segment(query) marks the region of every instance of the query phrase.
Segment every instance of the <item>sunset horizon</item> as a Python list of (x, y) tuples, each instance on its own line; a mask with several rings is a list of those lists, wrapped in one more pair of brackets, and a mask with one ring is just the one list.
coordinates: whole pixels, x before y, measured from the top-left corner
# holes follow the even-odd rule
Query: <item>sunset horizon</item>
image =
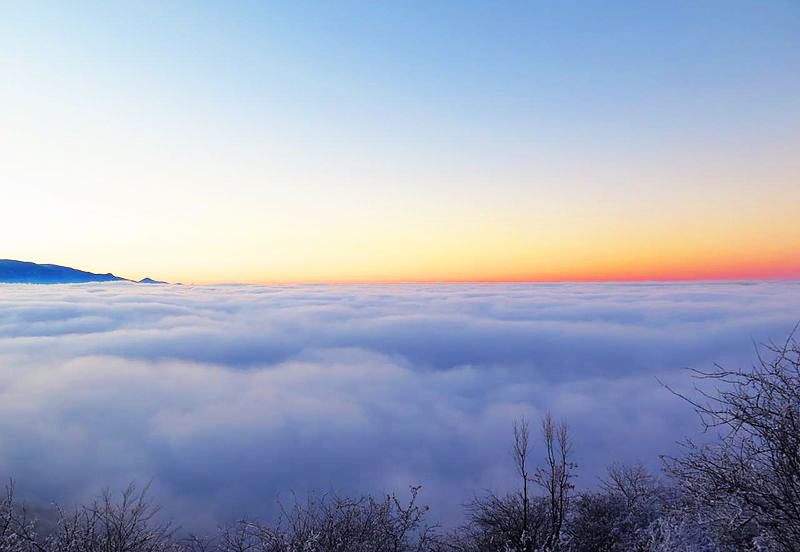
[(800, 156), (800, 77), (796, 11), (780, 1), (756, 8), (745, 3), (729, 10), (711, 4), (679, 8), (634, 3), (627, 7), (589, 1), (579, 10), (511, 3), (501, 9), (418, 6), (316, 7), (200, 4), (190, 10), (158, 4), (69, 6), (51, 1), (43, 12), (17, 5), (3, 8), (0, 64), (8, 83), (0, 91), (2, 177), (11, 206), (0, 220), (3, 257), (176, 281), (213, 282), (324, 282), (710, 279), (800, 277)]
[(780, 261), (769, 263), (730, 262), (708, 267), (691, 265), (684, 267), (669, 265), (643, 269), (638, 262), (635, 270), (607, 270), (553, 272), (544, 270), (500, 275), (477, 274), (416, 276), (394, 277), (378, 276), (366, 278), (356, 276), (336, 278), (284, 278), (254, 277), (205, 279), (184, 277), (180, 274), (166, 275), (155, 267), (151, 270), (139, 269), (131, 273), (120, 271), (101, 262), (90, 265), (41, 259), (33, 261), (39, 264), (55, 264), (100, 273), (110, 272), (136, 280), (151, 277), (169, 282), (200, 285), (231, 284), (276, 285), (309, 284), (404, 284), (453, 283), (541, 283), (643, 282), (730, 282), (750, 280), (779, 281), (800, 280), (800, 257), (795, 263)]

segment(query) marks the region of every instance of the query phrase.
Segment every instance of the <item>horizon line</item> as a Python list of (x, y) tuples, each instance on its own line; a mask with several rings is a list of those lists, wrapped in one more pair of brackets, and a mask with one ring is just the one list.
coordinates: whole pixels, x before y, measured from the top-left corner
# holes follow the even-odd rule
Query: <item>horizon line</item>
[(289, 280), (231, 281), (167, 282), (173, 284), (205, 286), (218, 285), (368, 285), (414, 285), (447, 284), (562, 284), (623, 283), (638, 284), (656, 283), (660, 284), (677, 283), (735, 283), (758, 282), (800, 282), (800, 274), (786, 277), (737, 277), (729, 278), (721, 277), (677, 278), (639, 278), (567, 279), (532, 279), (528, 278), (512, 279), (431, 279), (347, 280)]

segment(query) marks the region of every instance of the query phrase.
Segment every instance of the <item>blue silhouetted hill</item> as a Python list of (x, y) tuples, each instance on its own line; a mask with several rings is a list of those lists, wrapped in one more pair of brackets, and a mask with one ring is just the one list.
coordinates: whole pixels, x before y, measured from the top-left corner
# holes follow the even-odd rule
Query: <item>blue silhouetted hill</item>
[(168, 282), (155, 280), (148, 277), (147, 277), (138, 281), (138, 283), (151, 284), (165, 284)]
[[(41, 264), (12, 260), (0, 260), (0, 283), (21, 283), (44, 284), (76, 283), (95, 282), (126, 281), (130, 280), (116, 276), (112, 273), (100, 274), (79, 270), (68, 267), (50, 264)], [(139, 283), (166, 283), (146, 278)]]

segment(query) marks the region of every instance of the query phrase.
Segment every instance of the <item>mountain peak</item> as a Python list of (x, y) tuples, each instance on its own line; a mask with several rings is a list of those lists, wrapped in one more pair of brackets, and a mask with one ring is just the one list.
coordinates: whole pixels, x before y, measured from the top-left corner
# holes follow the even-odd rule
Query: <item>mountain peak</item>
[(166, 284), (167, 282), (155, 280), (148, 277), (147, 277), (138, 281), (138, 283), (153, 284)]
[[(116, 276), (111, 273), (99, 274), (53, 264), (39, 264), (31, 262), (6, 259), (0, 259), (0, 283), (21, 283), (44, 284), (122, 281), (132, 281)], [(140, 283), (164, 283), (146, 277)]]

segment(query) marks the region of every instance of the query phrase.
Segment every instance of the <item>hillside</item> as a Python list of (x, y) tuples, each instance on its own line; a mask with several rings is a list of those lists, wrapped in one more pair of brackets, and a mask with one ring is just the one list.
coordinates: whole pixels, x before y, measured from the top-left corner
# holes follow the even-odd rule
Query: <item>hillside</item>
[[(121, 281), (133, 281), (113, 275), (112, 273), (101, 274), (89, 272), (63, 266), (51, 264), (40, 264), (29, 262), (5, 259), (0, 261), (0, 283), (16, 283), (49, 284)], [(163, 283), (145, 277), (140, 283)]]

